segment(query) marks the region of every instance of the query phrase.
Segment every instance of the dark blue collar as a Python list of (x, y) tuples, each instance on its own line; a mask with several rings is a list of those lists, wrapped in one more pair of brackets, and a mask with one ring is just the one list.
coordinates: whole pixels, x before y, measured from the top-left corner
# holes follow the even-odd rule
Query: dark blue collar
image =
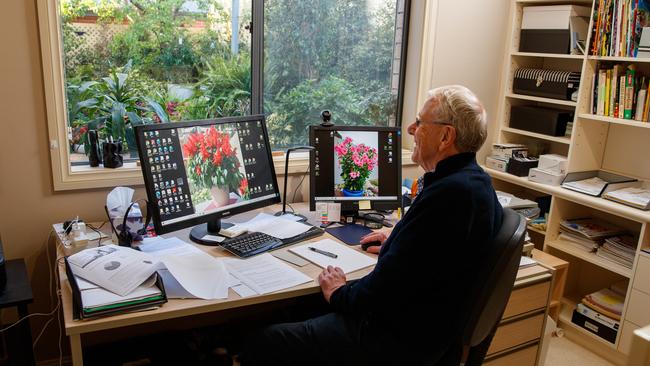
[(460, 170), (472, 164), (476, 165), (476, 153), (472, 152), (466, 152), (453, 155), (439, 162), (433, 172), (429, 172), (424, 175), (424, 187), (426, 187), (435, 181)]

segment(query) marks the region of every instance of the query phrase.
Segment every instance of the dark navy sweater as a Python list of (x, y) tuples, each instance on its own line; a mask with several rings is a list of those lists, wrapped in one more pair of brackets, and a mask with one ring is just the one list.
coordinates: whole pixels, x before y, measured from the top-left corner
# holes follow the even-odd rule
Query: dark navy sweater
[(460, 153), (438, 163), (436, 171), (424, 174), (424, 187), (400, 222), (395, 227), (380, 252), (377, 264), (372, 272), (356, 282), (348, 284), (334, 291), (330, 301), (336, 311), (360, 319), (364, 319), (361, 338), (371, 351), (379, 349), (389, 357), (390, 349), (400, 352), (408, 351), (411, 357), (433, 363), (458, 345), (461, 332), (466, 321), (467, 309), (471, 304), (472, 290), (484, 276), (483, 258), (496, 248), (493, 239), (501, 226), (502, 210), (491, 183), (491, 178), (477, 165), (474, 153)]

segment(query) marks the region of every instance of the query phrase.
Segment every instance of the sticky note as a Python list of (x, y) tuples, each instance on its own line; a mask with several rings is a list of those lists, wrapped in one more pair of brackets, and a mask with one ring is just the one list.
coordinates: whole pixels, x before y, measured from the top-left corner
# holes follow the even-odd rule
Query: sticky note
[(362, 200), (364, 201), (359, 201), (358, 206), (359, 204), (359, 210), (369, 210), (371, 209), (371, 205), (370, 201), (366, 200)]

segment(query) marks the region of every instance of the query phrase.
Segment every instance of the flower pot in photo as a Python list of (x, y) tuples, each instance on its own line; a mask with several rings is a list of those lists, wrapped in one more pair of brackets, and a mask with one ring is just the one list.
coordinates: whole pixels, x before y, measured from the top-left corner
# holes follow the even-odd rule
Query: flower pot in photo
[(349, 190), (345, 188), (343, 188), (342, 191), (344, 196), (349, 197), (359, 197), (363, 196), (363, 190)]
[(214, 202), (215, 202), (218, 207), (224, 206), (228, 204), (229, 202), (229, 192), (227, 188), (225, 187), (214, 186), (210, 188), (210, 193)]

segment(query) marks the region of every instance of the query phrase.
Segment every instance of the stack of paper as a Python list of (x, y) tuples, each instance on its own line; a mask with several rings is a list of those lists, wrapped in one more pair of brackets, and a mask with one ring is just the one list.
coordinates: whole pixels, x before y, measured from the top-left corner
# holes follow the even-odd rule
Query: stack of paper
[(582, 303), (597, 312), (615, 320), (620, 321), (623, 308), (624, 298), (625, 295), (616, 292), (608, 288), (606, 288), (587, 295), (582, 299)]
[(298, 222), (291, 218), (286, 218), (283, 216), (275, 217), (277, 216), (261, 213), (252, 219), (246, 222), (236, 224), (231, 230), (242, 229), (252, 232), (260, 232), (281, 239), (287, 239), (301, 234), (309, 230), (313, 227), (302, 223)]
[(625, 233), (625, 230), (607, 222), (598, 219), (590, 218), (578, 219), (562, 220), (560, 224), (560, 233), (559, 238), (570, 243), (574, 244), (578, 247), (587, 251), (595, 251), (604, 240), (609, 237)]
[(618, 202), (627, 205), (641, 209), (646, 210), (650, 209), (650, 189), (646, 188), (636, 187), (629, 187), (613, 191), (607, 192), (603, 195), (603, 199), (604, 198)]
[(605, 239), (604, 243), (597, 251), (597, 255), (615, 262), (629, 268), (632, 268), (635, 254), (637, 241), (634, 237), (627, 235), (622, 235), (620, 236), (616, 236)]
[[(346, 274), (374, 265), (377, 261), (375, 257), (371, 257), (360, 252), (338, 243), (330, 239), (326, 239), (316, 242), (309, 243), (301, 246), (293, 247), (288, 250), (323, 268), (329, 266), (340, 267)], [(313, 250), (315, 249), (319, 251), (333, 254), (335, 257), (323, 254)]]

